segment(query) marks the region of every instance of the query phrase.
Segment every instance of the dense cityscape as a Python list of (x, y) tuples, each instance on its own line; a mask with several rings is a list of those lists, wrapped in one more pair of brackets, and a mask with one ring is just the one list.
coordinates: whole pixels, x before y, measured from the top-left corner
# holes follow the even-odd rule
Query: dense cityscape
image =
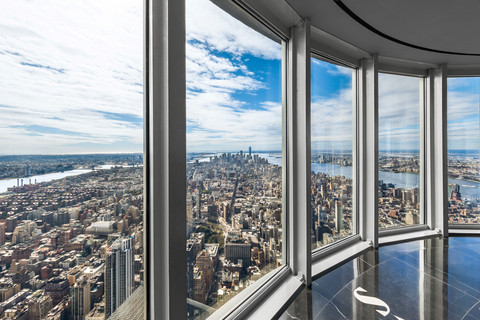
[[(262, 155), (252, 154), (251, 150), (247, 153), (199, 154), (190, 156), (187, 162), (187, 277), (190, 318), (201, 318), (206, 305), (217, 308), (273, 268), (282, 264), (282, 173), (280, 165), (271, 163), (267, 160), (272, 154)], [(312, 211), (312, 248), (318, 248), (346, 237), (354, 233), (353, 206), (352, 163), (351, 153), (331, 153), (319, 152), (312, 155), (312, 185), (311, 189)], [(386, 174), (395, 175), (397, 181), (379, 180), (379, 228), (388, 228), (421, 223), (419, 181), (420, 161), (417, 153), (382, 153), (379, 158), (380, 177)], [(466, 215), (465, 203), (455, 190), (449, 192), (451, 199), (458, 199), (456, 206), (463, 208), (462, 214)], [(462, 162), (456, 166), (466, 172), (471, 172), (473, 164)]]
[[(106, 319), (116, 311), (126, 299), (143, 290), (143, 162), (141, 154), (93, 155), (62, 158), (33, 156), (14, 158), (0, 157), (1, 173), (15, 183), (0, 193), (0, 311), (4, 319)], [(271, 270), (282, 264), (283, 221), (282, 200), (282, 167), (271, 159), (276, 155), (251, 153), (251, 149), (247, 152), (201, 155), (191, 155), (187, 162), (187, 287), (189, 318), (201, 318), (206, 305), (216, 309)], [(352, 156), (347, 153), (317, 153), (312, 156), (312, 248), (318, 248), (348, 236), (354, 232), (352, 175), (341, 170), (352, 170)], [(418, 224), (420, 207), (418, 186), (397, 187), (393, 182), (379, 180), (379, 227), (385, 227)], [(461, 195), (465, 184), (449, 183), (449, 216), (452, 223), (479, 223), (478, 196), (470, 191), (469, 196)], [(384, 173), (419, 175), (419, 157), (411, 154), (382, 154), (379, 158), (379, 169)], [(472, 190), (480, 179), (479, 160), (452, 155), (449, 159), (449, 178), (464, 181)], [(39, 175), (53, 172), (65, 174), (64, 178), (38, 183), (30, 181)], [(69, 176), (68, 172), (82, 168), (89, 172)], [(22, 182), (12, 177), (24, 177)]]
[[(350, 152), (325, 153), (321, 152), (312, 155), (312, 195), (313, 227), (312, 234), (314, 249), (346, 237), (352, 234), (354, 229), (352, 215), (353, 207), (352, 194), (353, 190), (352, 181), (352, 157)], [(418, 224), (420, 207), (418, 180), (418, 175), (420, 170), (418, 154), (406, 153), (398, 153), (392, 154), (380, 153), (378, 162), (380, 174), (379, 186), (379, 201), (378, 205), (379, 219), (379, 228), (388, 228), (406, 225)], [(382, 174), (391, 174), (383, 179)], [(321, 165), (316, 171), (317, 165)]]
[(351, 153), (336, 154), (320, 153), (312, 154), (312, 195), (312, 249), (320, 247), (341, 239), (352, 234), (354, 229), (352, 213), (353, 211), (353, 188), (351, 176), (347, 177), (337, 172), (329, 172), (330, 174), (316, 170), (315, 164), (325, 164), (329, 167), (352, 167), (352, 161)]
[[(378, 162), (379, 172), (385, 173), (385, 172), (397, 174), (397, 176), (401, 176), (401, 181), (403, 188), (390, 181), (379, 180), (379, 199), (378, 206), (379, 228), (388, 228), (409, 225), (413, 225), (421, 223), (420, 214), (420, 182), (419, 178), (420, 170), (420, 159), (417, 153), (380, 153)], [(408, 177), (415, 177), (414, 182), (408, 182)]]
[[(4, 319), (84, 319), (95, 320), (106, 319), (116, 311), (126, 299), (143, 290), (143, 160), (141, 154), (124, 154), (120, 155), (47, 156), (18, 156), (15, 164), (13, 158), (3, 157), (0, 161), (2, 168), (11, 168), (1, 172), (6, 176), (15, 177), (14, 172), (22, 172), (25, 183), (17, 183), (0, 195), (0, 313)], [(63, 171), (65, 177), (47, 182), (35, 183), (25, 182), (30, 175), (35, 181), (38, 173)], [(69, 176), (67, 169), (80, 168), (92, 168), (107, 164), (110, 169), (96, 169), (82, 174)]]
[[(282, 264), (282, 171), (280, 165), (269, 162), (267, 158), (273, 158), (275, 154), (252, 154), (251, 149), (247, 153), (191, 154), (187, 162), (187, 292), (189, 300), (189, 318), (203, 318), (202, 310), (207, 310), (206, 305), (217, 308), (273, 268)], [(350, 153), (328, 153), (320, 152), (312, 155), (312, 185), (311, 190), (312, 212), (312, 248), (321, 247), (353, 234), (354, 230), (353, 211), (352, 158)], [(393, 183), (380, 181), (379, 192), (380, 227), (419, 224), (419, 187), (396, 187)], [(384, 155), (378, 161), (382, 171), (394, 173), (406, 173), (418, 176), (419, 166), (418, 155)], [(341, 170), (351, 171), (346, 173)]]
[[(227, 153), (211, 156), (207, 159), (201, 159), (197, 156), (187, 163), (187, 231), (188, 237), (186, 250), (187, 256), (187, 294), (190, 301), (194, 301), (217, 308), (272, 269), (282, 264), (282, 238), (283, 234), (282, 199), (282, 168), (255, 154), (251, 154), (251, 150), (247, 153)], [(197, 304), (189, 302), (189, 319), (202, 317)]]
[(480, 210), (479, 206), (480, 194), (480, 160), (477, 153), (472, 154), (458, 153), (454, 152), (449, 152), (448, 165), (448, 169), (449, 183), (448, 187), (449, 223), (467, 223), (476, 224), (480, 223)]

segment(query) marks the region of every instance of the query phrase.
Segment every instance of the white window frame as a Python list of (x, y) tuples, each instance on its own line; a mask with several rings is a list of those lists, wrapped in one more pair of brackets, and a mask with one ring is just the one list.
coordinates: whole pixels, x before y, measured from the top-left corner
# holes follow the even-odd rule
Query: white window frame
[[(359, 196), (358, 161), (358, 134), (359, 93), (358, 80), (360, 71), (358, 65), (350, 62), (331, 57), (331, 56), (312, 47), (311, 52), (311, 57), (328, 63), (352, 69), (354, 71), (354, 75), (352, 78), (352, 88), (355, 94), (354, 99), (355, 106), (352, 115), (353, 115), (352, 124), (353, 137), (352, 156), (353, 164), (352, 168), (353, 186), (352, 199), (353, 197), (352, 217), (354, 229), (352, 234), (344, 238), (327, 245), (312, 250), (312, 261), (314, 262), (325, 258), (345, 248), (355, 244), (361, 241), (360, 232), (360, 223), (358, 205)], [(311, 134), (311, 130), (309, 130), (309, 134)], [(311, 162), (311, 154), (309, 160)]]
[[(212, 0), (228, 13), (257, 30), (259, 21), (265, 28), (263, 33), (280, 35), (287, 43), (282, 59), (284, 96), (283, 153), (284, 212), (286, 219), (284, 250), (285, 265), (273, 271), (235, 297), (212, 315), (210, 319), (231, 319), (261, 316), (265, 318), (279, 316), (300, 289), (311, 284), (311, 280), (370, 248), (397, 241), (405, 241), (437, 235), (449, 236), (449, 228), (460, 234), (480, 233), (480, 227), (461, 226), (462, 230), (448, 225), (447, 206), (447, 129), (446, 124), (447, 76), (480, 76), (480, 66), (458, 66), (436, 65), (393, 59), (366, 52), (310, 25), (310, 20), (299, 16), (285, 1), (275, 1), (275, 5), (269, 5), (274, 0)], [(146, 193), (145, 249), (146, 319), (182, 319), (186, 317), (186, 290), (178, 290), (186, 285), (185, 273), (186, 217), (177, 213), (185, 206), (185, 161), (186, 143), (185, 132), (185, 0), (145, 0), (145, 156), (147, 163), (145, 167)], [(358, 234), (311, 253), (310, 168), (310, 60), (312, 50), (331, 58), (357, 66), (357, 142), (356, 167), (357, 186), (355, 206), (358, 217)], [(425, 109), (423, 122), (424, 142), (424, 225), (401, 229), (397, 232), (378, 232), (378, 193), (369, 191), (378, 189), (378, 71), (425, 77), (424, 95)]]
[[(430, 229), (428, 224), (427, 213), (426, 189), (425, 185), (426, 179), (426, 170), (425, 166), (426, 152), (426, 119), (427, 105), (426, 96), (428, 88), (427, 87), (427, 79), (426, 75), (427, 71), (422, 69), (417, 69), (418, 65), (398, 67), (397, 65), (385, 64), (380, 64), (380, 68), (379, 73), (411, 77), (412, 78), (417, 78), (422, 81), (421, 85), (420, 102), (421, 106), (419, 123), (420, 121), (420, 164), (421, 168), (420, 173), (420, 185), (421, 203), (420, 213), (421, 215), (419, 224), (411, 226), (402, 226), (385, 229), (379, 229), (379, 237), (397, 236), (405, 233), (410, 234), (413, 232), (424, 231)], [(381, 58), (384, 61), (393, 61), (398, 64), (399, 60)]]

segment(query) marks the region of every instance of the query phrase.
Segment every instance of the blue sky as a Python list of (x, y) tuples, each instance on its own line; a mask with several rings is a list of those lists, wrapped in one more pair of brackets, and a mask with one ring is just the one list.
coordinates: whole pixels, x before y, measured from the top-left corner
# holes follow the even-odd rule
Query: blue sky
[(207, 0), (187, 0), (187, 44), (186, 49), (187, 65), (187, 152), (214, 152), (247, 150), (250, 145), (253, 150), (281, 150), (282, 139), (281, 84), (281, 45), (246, 26), (224, 12)]
[[(250, 146), (255, 150), (281, 150), (281, 82), (280, 45), (234, 19), (207, 0), (187, 0), (187, 152), (210, 152), (246, 150)], [(352, 150), (353, 110), (352, 70), (312, 58), (312, 150)], [(410, 150), (419, 147), (419, 80), (415, 78), (380, 75), (380, 149)]]
[[(353, 143), (354, 99), (354, 93), (352, 89), (352, 80), (355, 75), (352, 69), (336, 65), (312, 58), (312, 118), (311, 127), (312, 141), (312, 151), (351, 151)], [(379, 74), (379, 151), (398, 150), (419, 150), (420, 96), (420, 82), (418, 78), (392, 75)]]
[[(19, 0), (14, 2), (4, 1), (0, 3), (0, 113), (0, 154), (33, 154), (111, 152), (142, 152), (143, 145), (143, 0), (111, 0), (68, 2), (56, 0)], [(281, 150), (281, 45), (244, 25), (207, 0), (187, 0), (187, 146), (189, 152), (247, 150), (250, 145), (255, 150)], [(352, 150), (352, 104), (351, 73), (349, 69), (312, 59), (312, 150)], [(379, 76), (380, 149), (419, 149), (419, 79), (387, 75)], [(480, 79), (475, 78), (449, 79), (448, 110), (449, 149), (480, 149), (479, 131)]]
[(420, 78), (405, 76), (386, 74), (379, 74), (379, 102), (379, 151), (420, 151), (420, 145), (421, 93), (422, 83)]
[(52, 0), (19, 0), (0, 2), (0, 125), (0, 154), (49, 154), (113, 152), (143, 152), (143, 0), (66, 1)]
[(311, 134), (312, 152), (323, 151), (351, 151), (353, 143), (353, 103), (352, 80), (354, 73), (352, 69), (322, 61), (312, 57), (311, 62)]

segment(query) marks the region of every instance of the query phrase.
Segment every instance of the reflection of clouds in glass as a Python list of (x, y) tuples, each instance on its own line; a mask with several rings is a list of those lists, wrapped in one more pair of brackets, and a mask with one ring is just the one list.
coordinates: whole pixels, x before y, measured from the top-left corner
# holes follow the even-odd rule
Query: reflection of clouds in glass
[(318, 99), (312, 102), (311, 107), (311, 134), (312, 150), (326, 150), (330, 149), (345, 150), (351, 150), (352, 146), (353, 132), (353, 123), (352, 88), (341, 90), (338, 94), (328, 99)]
[(422, 87), (419, 78), (386, 74), (379, 74), (379, 150), (410, 150), (419, 148), (420, 138), (420, 96)]
[(465, 149), (480, 149), (480, 78), (476, 77), (469, 77), (465, 78), (448, 78), (448, 105), (447, 109), (448, 131), (448, 149), (454, 150)]
[(312, 151), (343, 150), (352, 150), (353, 140), (353, 122), (354, 118), (353, 107), (353, 103), (352, 76), (355, 72), (350, 68), (348, 68), (312, 58), (312, 75), (311, 94), (312, 98), (311, 107), (311, 145)]

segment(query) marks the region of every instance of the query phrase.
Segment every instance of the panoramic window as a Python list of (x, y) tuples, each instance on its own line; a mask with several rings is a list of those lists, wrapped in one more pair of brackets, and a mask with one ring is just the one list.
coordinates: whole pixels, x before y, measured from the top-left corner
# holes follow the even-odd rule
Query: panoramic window
[(282, 242), (284, 237), (282, 202), (282, 71), (281, 63), (282, 45), (279, 41), (274, 41), (240, 22), (207, 0), (187, 0), (186, 20), (187, 112), (187, 188), (186, 192), (187, 238), (186, 254), (187, 258), (187, 311), (189, 319), (204, 317), (224, 304), (271, 270), (283, 264)]
[(423, 143), (420, 139), (423, 139), (421, 122), (423, 110), (423, 78), (386, 74), (379, 74), (379, 107), (378, 150), (379, 156), (378, 160), (379, 198), (378, 206), (379, 224), (379, 229), (422, 224), (424, 219), (421, 205), (423, 201), (421, 176), (424, 172), (421, 163)]
[(356, 70), (317, 59), (312, 57), (311, 62), (311, 172), (312, 186), (311, 190), (312, 222), (312, 250), (339, 240), (356, 233), (354, 205), (355, 198), (354, 173), (355, 160), (353, 156), (354, 152), (356, 135), (354, 131), (356, 118), (356, 90), (353, 86)]
[(480, 195), (480, 112), (479, 108), (480, 102), (480, 77), (465, 77), (463, 78), (448, 78), (448, 103), (447, 118), (448, 126), (448, 199), (449, 223), (456, 224), (475, 224), (480, 223), (480, 209), (479, 205)]
[(11, 318), (48, 319), (63, 319), (69, 315), (75, 319), (102, 319), (121, 311), (124, 302), (134, 297), (140, 305), (143, 301), (144, 256), (143, 245), (143, 7), (142, 1), (100, 1), (96, 2), (32, 1), (20, 0), (15, 2), (3, 1), (0, 5), (1, 34), (0, 57), (0, 237), (0, 313)]

